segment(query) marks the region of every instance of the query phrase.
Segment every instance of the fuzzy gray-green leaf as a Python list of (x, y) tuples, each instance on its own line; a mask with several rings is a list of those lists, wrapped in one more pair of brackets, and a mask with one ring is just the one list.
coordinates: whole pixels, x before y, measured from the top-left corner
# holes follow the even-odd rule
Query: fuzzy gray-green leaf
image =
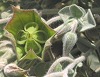
[(66, 33), (63, 37), (62, 42), (63, 40), (63, 56), (68, 56), (71, 50), (77, 41), (77, 37), (76, 33), (70, 32)]

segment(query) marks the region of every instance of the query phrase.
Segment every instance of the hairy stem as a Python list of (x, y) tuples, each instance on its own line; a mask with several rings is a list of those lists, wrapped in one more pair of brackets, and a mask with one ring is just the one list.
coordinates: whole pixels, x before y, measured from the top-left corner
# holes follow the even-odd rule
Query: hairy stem
[(12, 18), (10, 17), (8, 18), (0, 19), (0, 24), (6, 23)]
[(57, 17), (54, 17), (48, 20), (47, 23), (49, 25), (57, 21), (62, 20), (60, 16), (55, 16)]
[(76, 65), (80, 62), (84, 61), (85, 60), (85, 56), (81, 56), (77, 58), (73, 61), (73, 62), (66, 67), (66, 68), (62, 71), (66, 73), (66, 71), (70, 70), (68, 69), (73, 69), (75, 66)]
[[(81, 56), (77, 58), (73, 61), (73, 60), (72, 58), (72, 63), (69, 64), (63, 71), (59, 72), (50, 73), (51, 71), (49, 73), (51, 74), (46, 73), (48, 74), (43, 77), (68, 77), (68, 70), (72, 69), (80, 62), (84, 61), (85, 60), (85, 56)], [(62, 60), (60, 60), (58, 58), (57, 63), (59, 61), (59, 62), (63, 61), (63, 58), (59, 58)], [(54, 66), (58, 64), (55, 63), (56, 62), (55, 60), (54, 65), (53, 63)], [(66, 57), (67, 61), (68, 59), (68, 57)], [(65, 56), (64, 58), (65, 60)], [(53, 67), (52, 66), (52, 68), (53, 68)], [(51, 69), (51, 68), (50, 67), (50, 69)]]
[(78, 22), (75, 18), (75, 20), (73, 20), (71, 27), (71, 32), (75, 32), (77, 28), (78, 24)]
[(48, 74), (52, 73), (54, 69), (57, 65), (58, 64), (63, 61), (67, 61), (70, 62), (70, 63), (74, 61), (74, 60), (68, 57), (62, 57), (58, 59), (52, 64), (47, 73)]
[(61, 77), (63, 74), (63, 72), (53, 72), (55, 73), (48, 74), (43, 77)]

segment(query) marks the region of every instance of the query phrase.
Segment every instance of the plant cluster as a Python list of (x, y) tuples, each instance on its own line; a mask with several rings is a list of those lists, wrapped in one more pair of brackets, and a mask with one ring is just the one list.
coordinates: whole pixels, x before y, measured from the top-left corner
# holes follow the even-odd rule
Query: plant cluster
[[(92, 13), (90, 9), (86, 10), (85, 11), (82, 7), (75, 5), (77, 4), (71, 4), (73, 5), (66, 6), (59, 10), (58, 15), (58, 16), (52, 18), (47, 21), (41, 17), (37, 11), (29, 9), (30, 10), (21, 9), (14, 6), (12, 6), (13, 12), (13, 14), (6, 13), (6, 17), (3, 13), (2, 15), (2, 19), (0, 21), (0, 70), (0, 77), (29, 77), (33, 76), (40, 77), (77, 77), (78, 75), (77, 69), (82, 71), (84, 70), (86, 71), (82, 73), (85, 74), (80, 76), (85, 77), (89, 77), (88, 71), (84, 69), (84, 66), (88, 67), (88, 68), (94, 72), (100, 72), (100, 39), (98, 34), (100, 33), (99, 30), (100, 29), (96, 24), (95, 20)], [(49, 26), (58, 21), (62, 21), (63, 23), (57, 27), (53, 29)], [(61, 49), (60, 53), (58, 51)], [(94, 30), (95, 33), (93, 33)]]

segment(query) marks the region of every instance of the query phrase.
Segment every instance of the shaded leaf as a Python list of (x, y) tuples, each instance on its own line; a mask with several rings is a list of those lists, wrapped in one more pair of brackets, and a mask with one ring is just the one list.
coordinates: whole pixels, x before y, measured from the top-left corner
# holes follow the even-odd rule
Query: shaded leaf
[(91, 51), (87, 59), (87, 62), (89, 66), (92, 70), (96, 72), (97, 69), (100, 68), (100, 63), (95, 50), (94, 50), (92, 51)]
[(85, 52), (87, 52), (90, 48), (94, 48), (94, 46), (86, 39), (79, 37), (77, 43), (76, 44), (79, 50), (84, 53)]
[(49, 47), (51, 47), (53, 43), (57, 41), (56, 34), (54, 35), (48, 39), (45, 43), (42, 53), (42, 59), (45, 61), (49, 61), (47, 60), (53, 59), (53, 55), (51, 53), (51, 48)]
[(42, 62), (38, 63), (35, 67), (34, 65), (34, 73), (37, 77), (41, 77), (45, 75), (49, 68), (52, 62)]
[(99, 28), (95, 28), (85, 31), (85, 34), (88, 39), (92, 41), (96, 41), (100, 39), (99, 31), (100, 33), (99, 29), (100, 30)]

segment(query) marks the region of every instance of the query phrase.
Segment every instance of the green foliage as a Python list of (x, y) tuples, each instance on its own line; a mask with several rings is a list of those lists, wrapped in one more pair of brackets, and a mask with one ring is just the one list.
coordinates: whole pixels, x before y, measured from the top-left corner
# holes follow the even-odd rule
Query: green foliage
[(52, 62), (39, 62), (39, 63), (35, 65), (33, 70), (36, 76), (40, 77), (45, 75), (47, 71), (47, 68), (48, 70)]
[[(77, 77), (78, 71), (77, 73), (78, 68), (84, 66), (84, 64), (88, 64), (89, 69), (91, 69), (96, 72), (100, 71), (100, 48), (99, 27), (96, 26), (96, 23), (90, 9), (89, 9), (86, 11), (81, 7), (74, 4), (72, 3), (78, 3), (79, 1), (77, 0), (71, 0), (72, 5), (66, 6), (59, 11), (59, 15), (63, 21), (63, 26), (59, 27), (60, 26), (56, 27), (60, 30), (57, 33), (45, 23), (43, 22), (41, 18), (36, 11), (32, 10), (29, 9), (29, 10), (18, 9), (13, 6), (13, 11), (14, 13), (9, 22), (8, 21), (6, 27), (5, 24), (7, 23), (0, 24), (0, 70), (3, 70), (4, 66), (9, 63), (14, 62), (18, 64), (18, 66), (26, 70), (30, 70), (28, 72), (38, 77), (41, 77), (45, 75), (53, 62), (59, 57), (68, 55), (68, 57), (71, 57), (73, 61), (71, 61), (72, 63), (71, 62), (72, 66), (75, 58), (75, 62), (76, 61), (75, 57), (79, 57), (81, 55), (85, 56), (86, 61), (85, 61), (83, 65), (81, 64), (83, 63), (76, 63), (76, 65), (70, 68), (67, 69), (69, 70), (65, 73), (70, 77)], [(54, 72), (52, 73), (58, 72), (62, 72), (64, 68), (66, 68), (68, 65), (69, 64), (64, 62), (64, 64), (62, 63), (58, 63), (53, 70)], [(9, 18), (10, 13), (6, 12), (1, 13), (1, 17), (2, 19), (7, 18)], [(56, 48), (58, 47), (56, 47), (58, 43), (55, 45), (54, 46), (55, 42), (59, 42), (58, 41), (62, 42), (60, 43), (63, 46)], [(0, 77), (5, 77), (3, 71), (0, 71)], [(40, 4), (41, 1), (40, 0), (38, 1), (33, 1), (33, 3), (35, 2)], [(13, 0), (2, 0), (8, 2)], [(61, 49), (63, 50), (59, 52), (61, 53), (59, 54), (58, 50)], [(7, 36), (6, 31), (6, 30), (9, 32)], [(53, 50), (54, 47), (57, 50)], [(52, 5), (52, 0), (50, 1)], [(85, 2), (83, 0), (79, 0), (81, 1)], [(4, 25), (5, 27), (3, 31), (3, 29)], [(6, 37), (8, 39), (5, 39), (5, 35)], [(14, 36), (12, 38), (11, 34), (12, 35)], [(25, 0), (21, 1), (23, 2)], [(57, 2), (56, 0), (55, 3)], [(16, 58), (17, 55), (17, 60)]]

